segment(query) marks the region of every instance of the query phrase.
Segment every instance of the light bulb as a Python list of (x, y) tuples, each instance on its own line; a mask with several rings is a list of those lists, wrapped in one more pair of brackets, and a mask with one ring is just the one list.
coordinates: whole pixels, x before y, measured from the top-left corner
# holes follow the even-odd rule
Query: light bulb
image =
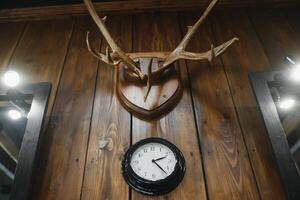
[(4, 74), (3, 78), (4, 84), (9, 87), (14, 87), (18, 85), (20, 81), (20, 77), (18, 73), (14, 71), (8, 71)]
[(300, 65), (296, 65), (295, 67), (291, 69), (290, 74), (290, 76), (293, 81), (300, 82)]
[(17, 110), (9, 110), (8, 114), (11, 119), (16, 120), (20, 119), (21, 117), (21, 113)]
[(293, 107), (295, 103), (295, 100), (291, 98), (286, 98), (281, 100), (278, 102), (279, 109), (280, 108), (284, 110), (287, 110)]

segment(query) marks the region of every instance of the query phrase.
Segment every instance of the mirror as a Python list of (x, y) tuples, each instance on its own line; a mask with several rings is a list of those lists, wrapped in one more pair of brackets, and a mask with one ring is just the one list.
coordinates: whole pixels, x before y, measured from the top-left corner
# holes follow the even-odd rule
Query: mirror
[(291, 84), (285, 81), (272, 81), (268, 83), (271, 93), (273, 101), (276, 106), (276, 110), (285, 133), (290, 150), (296, 165), (299, 170), (300, 166), (300, 86), (296, 84)]
[(300, 175), (299, 171), (300, 163), (300, 89), (300, 72), (297, 79), (293, 78), (295, 70), (282, 70), (280, 71), (254, 72), (249, 74), (250, 79), (255, 97), (261, 114), (272, 149), (274, 157), (276, 161), (281, 180), (286, 193), (287, 199), (296, 200), (300, 199)]
[(28, 200), (31, 189), (32, 177), (34, 174), (36, 156), (38, 149), (43, 122), (51, 89), (51, 83), (39, 83), (35, 84), (31, 84), (15, 87), (17, 88), (8, 88), (0, 89), (0, 200)]
[(26, 127), (27, 121), (27, 116), (30, 111), (32, 101), (32, 97), (25, 98), (16, 100), (8, 96), (8, 99), (0, 101), (0, 199), (4, 200), (8, 199), (11, 191), (14, 179), (15, 172), (18, 161), (18, 157)]

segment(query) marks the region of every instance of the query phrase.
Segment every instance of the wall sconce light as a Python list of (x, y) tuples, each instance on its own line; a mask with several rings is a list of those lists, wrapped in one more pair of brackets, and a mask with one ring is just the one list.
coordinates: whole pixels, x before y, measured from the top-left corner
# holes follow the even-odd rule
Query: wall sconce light
[(290, 76), (291, 80), (295, 81), (296, 82), (300, 82), (300, 64), (297, 64), (294, 60), (289, 57), (286, 57), (286, 59), (292, 66), (292, 68), (290, 70)]
[(293, 98), (287, 97), (286, 98), (280, 99), (278, 102), (278, 107), (283, 110), (288, 110), (292, 108), (295, 104), (295, 100)]
[(8, 111), (8, 114), (11, 119), (16, 120), (20, 119), (22, 117), (21, 112), (15, 109), (12, 109)]
[(6, 86), (9, 87), (16, 87), (20, 82), (20, 77), (18, 73), (14, 71), (8, 71), (4, 74), (3, 79), (3, 81)]
[(291, 75), (290, 75), (292, 80), (298, 82), (300, 82), (300, 65), (296, 65), (292, 70), (291, 68)]
[(10, 119), (14, 120), (18, 120), (22, 117), (27, 117), (28, 114), (30, 109), (31, 105), (24, 101), (23, 97), (22, 99), (23, 94), (16, 89), (16, 86), (18, 86), (20, 82), (20, 75), (15, 71), (8, 71), (4, 74), (2, 79), (4, 84), (7, 88), (6, 93), (9, 97), (10, 99), (10, 103), (13, 107), (12, 109), (8, 111), (8, 115)]
[(276, 103), (277, 107), (281, 109), (282, 111), (286, 111), (294, 107), (296, 102), (296, 100), (292, 97), (291, 96), (286, 94), (282, 94), (276, 87), (272, 87), (270, 91), (274, 102)]

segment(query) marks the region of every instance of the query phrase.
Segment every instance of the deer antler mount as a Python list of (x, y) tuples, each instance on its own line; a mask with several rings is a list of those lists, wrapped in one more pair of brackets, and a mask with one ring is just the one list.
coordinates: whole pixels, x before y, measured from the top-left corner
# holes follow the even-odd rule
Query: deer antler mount
[(213, 7), (217, 4), (218, 0), (213, 0), (198, 20), (193, 26), (189, 26), (186, 34), (178, 46), (171, 52), (157, 52), (135, 53), (125, 53), (115, 42), (112, 38), (105, 24), (106, 17), (100, 18), (92, 4), (91, 0), (83, 0), (91, 16), (97, 25), (100, 31), (108, 44), (105, 54), (98, 52), (91, 47), (89, 40), (89, 31), (86, 37), (87, 46), (92, 55), (110, 65), (117, 67), (117, 73), (118, 75), (116, 80), (117, 96), (124, 107), (135, 115), (143, 119), (151, 119), (162, 116), (171, 110), (179, 101), (182, 95), (183, 88), (179, 72), (179, 68), (175, 68), (174, 64), (178, 59), (199, 60), (206, 60), (211, 61), (216, 57), (222, 54), (230, 46), (239, 39), (234, 38), (216, 47), (212, 45), (210, 50), (200, 53), (189, 52), (185, 50), (188, 44)]

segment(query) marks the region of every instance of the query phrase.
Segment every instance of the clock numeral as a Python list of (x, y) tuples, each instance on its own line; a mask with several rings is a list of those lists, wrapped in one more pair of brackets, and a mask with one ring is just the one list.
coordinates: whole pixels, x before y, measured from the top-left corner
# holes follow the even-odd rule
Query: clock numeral
[(147, 153), (147, 149), (145, 147), (144, 152), (145, 153)]
[(157, 176), (154, 174), (152, 174), (152, 177), (155, 178)]
[(167, 166), (168, 171), (169, 170), (169, 166)]
[(141, 168), (139, 167), (136, 169), (139, 171), (141, 171)]
[(161, 153), (162, 149), (160, 146), (160, 151)]
[(140, 153), (139, 152), (138, 157), (142, 157), (144, 155)]
[(170, 159), (169, 158), (168, 163), (171, 163), (175, 160)]
[(140, 162), (138, 160), (133, 160), (135, 161), (132, 163), (137, 164)]
[(151, 146), (150, 149), (152, 151), (156, 150), (155, 149), (155, 147)]
[(144, 176), (146, 177), (147, 176), (147, 172), (144, 172)]

